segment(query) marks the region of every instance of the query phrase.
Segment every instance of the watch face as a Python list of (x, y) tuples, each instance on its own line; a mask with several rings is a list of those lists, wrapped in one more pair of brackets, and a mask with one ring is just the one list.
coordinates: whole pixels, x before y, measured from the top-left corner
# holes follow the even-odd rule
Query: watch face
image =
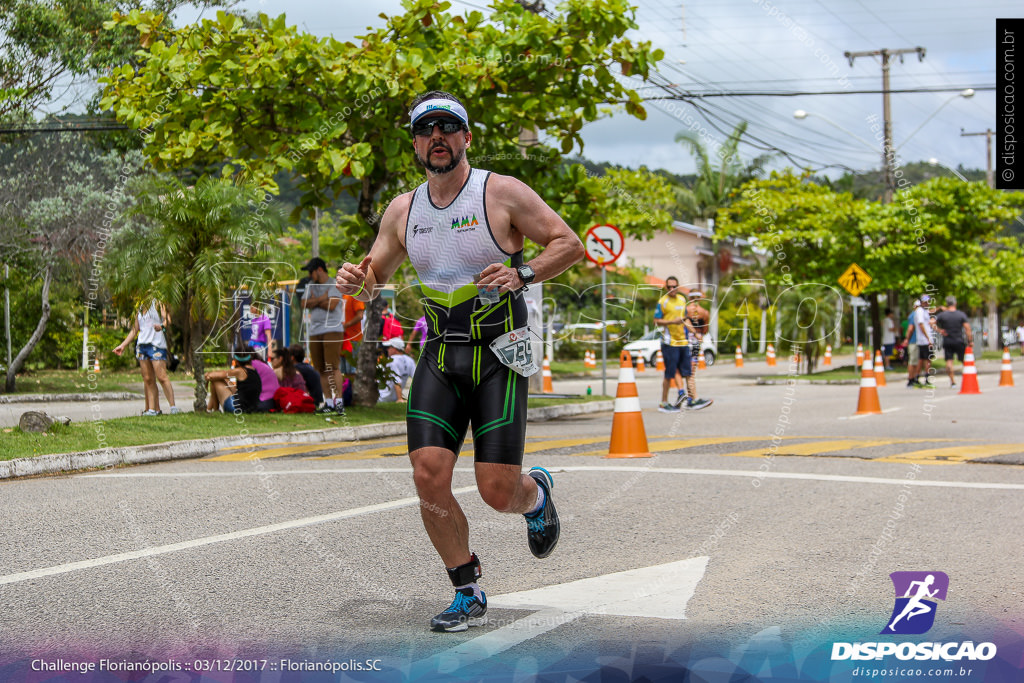
[(532, 283), (535, 278), (535, 273), (531, 267), (527, 265), (523, 265), (516, 269), (519, 275), (524, 284), (528, 284)]

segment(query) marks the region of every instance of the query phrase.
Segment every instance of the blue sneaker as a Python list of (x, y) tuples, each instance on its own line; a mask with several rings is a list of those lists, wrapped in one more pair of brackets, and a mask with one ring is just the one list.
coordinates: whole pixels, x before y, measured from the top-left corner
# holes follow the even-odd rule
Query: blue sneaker
[(538, 558), (545, 558), (552, 552), (558, 540), (560, 533), (560, 524), (551, 493), (553, 486), (553, 479), (548, 471), (540, 467), (533, 467), (527, 475), (537, 480), (537, 485), (542, 488), (545, 495), (545, 501), (541, 509), (534, 513), (525, 515), (528, 525), (528, 542), (531, 552)]
[(689, 398), (686, 392), (682, 390), (678, 392), (677, 397), (673, 404), (676, 408), (680, 408), (684, 403), (689, 404)]
[(475, 597), (473, 588), (466, 588), (456, 591), (455, 598), (449, 607), (431, 620), (431, 630), (441, 632), (459, 632), (468, 630), (469, 624), (468, 619), (482, 617), (487, 611), (486, 597), (482, 591), (480, 598)]

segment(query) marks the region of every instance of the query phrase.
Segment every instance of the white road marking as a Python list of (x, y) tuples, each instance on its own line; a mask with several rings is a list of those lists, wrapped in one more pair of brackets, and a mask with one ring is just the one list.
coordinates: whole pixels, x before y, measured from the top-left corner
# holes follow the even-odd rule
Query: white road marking
[[(641, 472), (758, 478), (770, 478), (817, 481), (898, 485), (927, 486), (954, 488), (1007, 490), (1024, 490), (1024, 484), (944, 481), (938, 480), (910, 480), (903, 478), (888, 479), (884, 478), (810, 473), (793, 473), (685, 468), (667, 468), (636, 466), (595, 465), (583, 466), (547, 467), (551, 472), (589, 472), (606, 471)], [(102, 474), (82, 476), (90, 478), (167, 477), (191, 477), (317, 475), (326, 474), (388, 474), (411, 473), (411, 467), (407, 469), (387, 468), (360, 468), (346, 469), (342, 468), (295, 470), (275, 470), (267, 469), (260, 472), (248, 471), (215, 473), (207, 472)], [(473, 474), (473, 468), (457, 467), (454, 471), (458, 473)]]
[[(0, 585), (9, 584), (86, 569), (185, 550), (198, 547), (330, 522), (420, 504), (417, 496), (337, 512), (294, 520), (171, 544), (146, 548), (140, 550), (16, 573), (0, 577)], [(474, 485), (453, 490), (454, 494), (468, 493), (477, 490)]]
[(163, 472), (159, 473), (147, 472), (128, 472), (93, 474), (83, 474), (82, 478), (94, 479), (101, 478), (150, 478), (213, 477), (285, 475), (314, 475), (326, 473), (412, 473), (412, 468), (410, 464), (409, 467), (403, 469), (393, 468), (344, 468), (289, 470), (276, 470), (268, 468), (221, 472)]
[(529, 616), (415, 663), (412, 672), (431, 671), (450, 673), (492, 657), (517, 645), (588, 614), (684, 620), (686, 606), (704, 575), (709, 558), (703, 556), (656, 566), (629, 570), (542, 588), (492, 597), (488, 602), (488, 611), (495, 609), (529, 609), (538, 610)]
[(743, 477), (747, 478), (782, 479), (892, 485), (927, 486), (953, 488), (1013, 490), (1024, 490), (1024, 484), (1013, 484), (978, 482), (964, 482), (933, 480), (913, 480), (904, 478), (888, 479), (883, 478), (809, 473), (793, 473), (740, 470), (709, 470), (686, 468), (657, 468), (637, 466), (569, 466), (565, 467), (548, 467), (549, 472), (596, 471), (645, 472), (720, 476)]
[[(849, 416), (842, 416), (837, 419), (844, 420), (854, 420), (869, 417), (877, 414), (875, 413), (868, 413), (864, 414)], [(893, 412), (898, 411), (902, 409), (902, 407), (893, 407), (882, 411), (882, 414), (887, 414)]]

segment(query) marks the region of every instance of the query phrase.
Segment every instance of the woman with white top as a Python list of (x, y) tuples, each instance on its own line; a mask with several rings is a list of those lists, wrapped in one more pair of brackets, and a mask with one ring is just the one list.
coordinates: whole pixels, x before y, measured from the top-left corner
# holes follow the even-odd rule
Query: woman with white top
[(164, 331), (170, 321), (166, 307), (161, 303), (151, 299), (148, 306), (142, 304), (138, 311), (132, 328), (123, 342), (114, 349), (114, 353), (120, 356), (131, 341), (137, 336), (136, 354), (143, 377), (145, 400), (144, 416), (156, 416), (162, 414), (159, 404), (159, 394), (157, 383), (161, 386), (170, 406), (170, 414), (177, 414), (181, 411), (176, 407), (173, 388), (167, 372), (166, 364), (169, 357), (167, 339)]

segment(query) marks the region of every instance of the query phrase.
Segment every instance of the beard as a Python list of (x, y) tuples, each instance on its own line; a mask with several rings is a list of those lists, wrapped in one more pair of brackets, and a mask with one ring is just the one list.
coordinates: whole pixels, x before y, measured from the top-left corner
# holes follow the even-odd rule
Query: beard
[(415, 157), (417, 163), (429, 171), (436, 174), (442, 174), (450, 172), (456, 168), (461, 162), (464, 157), (464, 151), (460, 151), (458, 154), (454, 154), (451, 148), (444, 143), (437, 143), (431, 147), (428, 153), (428, 157), (433, 150), (439, 148), (446, 150), (449, 154), (451, 160), (446, 164), (440, 166), (434, 164), (429, 159), (425, 159), (416, 154)]

